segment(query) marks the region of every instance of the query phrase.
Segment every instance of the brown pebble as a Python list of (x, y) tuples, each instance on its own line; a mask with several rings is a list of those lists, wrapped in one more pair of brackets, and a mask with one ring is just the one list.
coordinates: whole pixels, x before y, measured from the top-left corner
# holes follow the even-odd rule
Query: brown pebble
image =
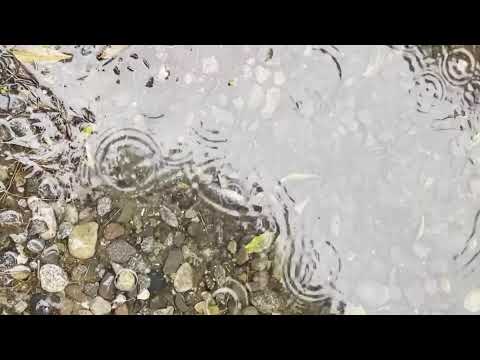
[(125, 234), (125, 230), (123, 226), (121, 224), (115, 223), (110, 223), (105, 227), (104, 232), (104, 238), (107, 240), (113, 240)]
[(128, 306), (126, 304), (122, 304), (114, 310), (114, 314), (117, 315), (127, 315), (129, 314), (128, 310)]

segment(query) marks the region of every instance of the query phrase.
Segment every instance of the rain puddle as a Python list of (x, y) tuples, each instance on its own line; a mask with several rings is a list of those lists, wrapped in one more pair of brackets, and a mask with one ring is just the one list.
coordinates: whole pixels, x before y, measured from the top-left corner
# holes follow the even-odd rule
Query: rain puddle
[(3, 313), (52, 314), (459, 314), (480, 312), (480, 291), (474, 277), (480, 260), (477, 238), (480, 187), (478, 113), (480, 98), (480, 50), (475, 46), (117, 46), (5, 46), (0, 52), (0, 308)]

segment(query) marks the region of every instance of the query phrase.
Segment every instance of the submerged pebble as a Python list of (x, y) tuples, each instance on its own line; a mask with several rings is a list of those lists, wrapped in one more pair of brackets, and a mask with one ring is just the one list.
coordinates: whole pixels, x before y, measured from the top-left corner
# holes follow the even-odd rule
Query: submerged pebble
[(68, 279), (67, 275), (64, 270), (60, 267), (56, 265), (52, 264), (45, 264), (40, 268), (39, 275), (41, 286), (45, 291), (53, 293), (63, 291), (68, 284)]
[(81, 259), (88, 259), (94, 256), (97, 242), (97, 238), (98, 224), (94, 222), (89, 222), (89, 223), (78, 225), (74, 227), (69, 237), (68, 244), (68, 248), (71, 255), (76, 258)]

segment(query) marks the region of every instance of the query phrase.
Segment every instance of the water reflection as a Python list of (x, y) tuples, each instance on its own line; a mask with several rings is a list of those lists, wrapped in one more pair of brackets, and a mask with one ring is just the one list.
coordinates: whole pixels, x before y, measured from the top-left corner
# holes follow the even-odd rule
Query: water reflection
[(201, 198), (219, 212), (238, 218), (259, 219), (277, 234), (275, 244), (284, 286), (302, 303), (315, 303), (333, 299), (363, 306), (369, 312), (408, 312), (459, 311), (458, 301), (471, 283), (458, 281), (457, 293), (446, 291), (446, 282), (454, 282), (459, 263), (475, 271), (479, 253), (475, 249), (476, 226), (469, 236), (466, 230), (476, 213), (475, 204), (465, 185), (466, 178), (474, 174), (478, 155), (477, 112), (480, 85), (477, 48), (468, 46), (442, 46), (340, 47), (331, 46), (147, 47), (135, 46), (97, 66), (91, 58), (96, 54), (82, 50), (82, 58), (76, 66), (87, 65), (86, 77), (73, 85), (74, 90), (56, 89), (65, 97), (78, 95), (70, 104), (73, 109), (88, 107), (97, 119), (96, 135), (88, 140), (94, 163), (89, 165), (104, 183), (118, 190), (131, 193), (154, 191), (156, 184), (181, 171)]

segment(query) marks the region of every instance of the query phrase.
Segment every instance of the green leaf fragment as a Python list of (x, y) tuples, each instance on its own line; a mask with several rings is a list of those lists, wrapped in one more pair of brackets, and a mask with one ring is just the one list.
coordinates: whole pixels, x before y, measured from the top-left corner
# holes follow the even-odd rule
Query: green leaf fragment
[(264, 233), (256, 236), (245, 246), (247, 253), (258, 253), (262, 252), (266, 250), (270, 247), (273, 242), (274, 238), (274, 233), (268, 231)]
[(4, 95), (8, 93), (9, 90), (7, 86), (0, 86), (0, 95)]
[(89, 126), (85, 127), (82, 131), (82, 133), (86, 135), (87, 136), (91, 136), (94, 131), (93, 127), (92, 126)]

